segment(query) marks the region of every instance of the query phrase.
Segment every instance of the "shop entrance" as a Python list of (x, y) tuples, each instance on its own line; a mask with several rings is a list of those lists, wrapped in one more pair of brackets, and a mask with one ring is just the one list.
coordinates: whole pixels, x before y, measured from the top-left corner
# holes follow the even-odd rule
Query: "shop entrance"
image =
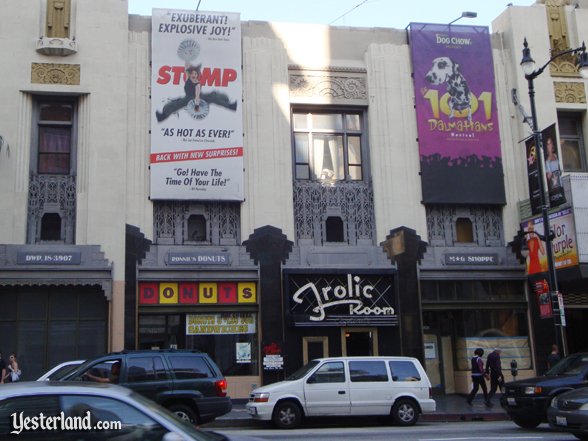
[(316, 337), (303, 337), (303, 364), (307, 364), (311, 360), (318, 358), (323, 358), (329, 356), (328, 349), (328, 337), (324, 336), (318, 336)]
[(378, 356), (378, 336), (376, 328), (341, 328), (342, 356)]

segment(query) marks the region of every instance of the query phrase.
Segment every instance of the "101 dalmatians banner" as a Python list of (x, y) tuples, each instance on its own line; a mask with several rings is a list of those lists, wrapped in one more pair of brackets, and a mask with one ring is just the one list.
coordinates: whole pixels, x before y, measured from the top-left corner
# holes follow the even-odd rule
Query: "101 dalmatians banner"
[(505, 197), (500, 140), (496, 103), (493, 63), (488, 27), (410, 23), (410, 40), (413, 69), (423, 197), (423, 203), (488, 204), (505, 204)]
[(152, 9), (152, 27), (151, 154), (150, 158), (151, 190), (151, 199), (178, 200), (243, 200), (243, 155), (241, 45), (240, 15), (236, 13), (208, 12), (181, 10)]

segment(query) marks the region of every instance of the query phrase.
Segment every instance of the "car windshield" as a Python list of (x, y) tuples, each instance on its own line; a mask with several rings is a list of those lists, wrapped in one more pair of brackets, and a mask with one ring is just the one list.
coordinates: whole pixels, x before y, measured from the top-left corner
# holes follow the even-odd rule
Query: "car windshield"
[(291, 375), (286, 378), (285, 380), (290, 381), (297, 380), (303, 377), (311, 370), (316, 367), (319, 363), (320, 362), (316, 360), (312, 360), (307, 364), (299, 369)]
[(574, 354), (576, 355), (571, 355), (562, 359), (549, 370), (546, 373), (546, 375), (576, 375), (580, 373), (585, 367), (588, 363), (588, 354)]
[(73, 364), (69, 365), (65, 365), (58, 369), (50, 375), (47, 379), (50, 380), (58, 380), (64, 377), (68, 374), (74, 370), (78, 368), (79, 364)]

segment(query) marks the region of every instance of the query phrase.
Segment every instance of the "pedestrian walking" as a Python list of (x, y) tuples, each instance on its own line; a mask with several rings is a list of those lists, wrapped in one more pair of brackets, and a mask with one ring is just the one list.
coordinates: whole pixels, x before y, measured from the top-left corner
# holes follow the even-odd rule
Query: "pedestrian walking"
[(9, 377), (9, 381), (12, 382), (16, 382), (20, 381), (20, 376), (21, 378), (22, 373), (20, 369), (18, 361), (16, 357), (16, 354), (12, 353), (9, 355), (8, 372), (7, 377)]
[(561, 358), (558, 347), (555, 343), (554, 345), (553, 343), (551, 352), (548, 357), (547, 360), (548, 369), (551, 369)]
[(492, 403), (489, 401), (484, 368), (484, 363), (481, 357), (484, 353), (483, 348), (478, 348), (474, 351), (474, 355), (471, 360), (471, 376), (473, 385), (470, 393), (467, 398), (467, 404), (472, 406), (472, 401), (481, 387), (484, 397), (486, 407), (492, 407)]
[(499, 387), (502, 391), (502, 386), (504, 383), (504, 378), (501, 367), (501, 352), (502, 352), (500, 348), (496, 348), (488, 355), (486, 363), (486, 373), (490, 380), (490, 390), (488, 394), (488, 399), (490, 402)]

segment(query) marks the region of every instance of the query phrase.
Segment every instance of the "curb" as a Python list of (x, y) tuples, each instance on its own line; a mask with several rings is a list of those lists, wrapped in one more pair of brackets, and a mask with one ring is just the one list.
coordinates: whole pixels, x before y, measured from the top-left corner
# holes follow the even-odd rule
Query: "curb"
[[(510, 417), (506, 413), (500, 412), (496, 412), (490, 413), (486, 412), (472, 413), (437, 413), (421, 415), (419, 422), (424, 423), (447, 422), (468, 422), (491, 421), (509, 421)], [(341, 427), (358, 426), (381, 425), (383, 418), (373, 417), (333, 418), (317, 418), (307, 419), (303, 424), (307, 427)], [(271, 426), (270, 421), (265, 421), (255, 420), (251, 418), (218, 418), (214, 421), (200, 426), (205, 429), (226, 428), (243, 428), (262, 429)]]

